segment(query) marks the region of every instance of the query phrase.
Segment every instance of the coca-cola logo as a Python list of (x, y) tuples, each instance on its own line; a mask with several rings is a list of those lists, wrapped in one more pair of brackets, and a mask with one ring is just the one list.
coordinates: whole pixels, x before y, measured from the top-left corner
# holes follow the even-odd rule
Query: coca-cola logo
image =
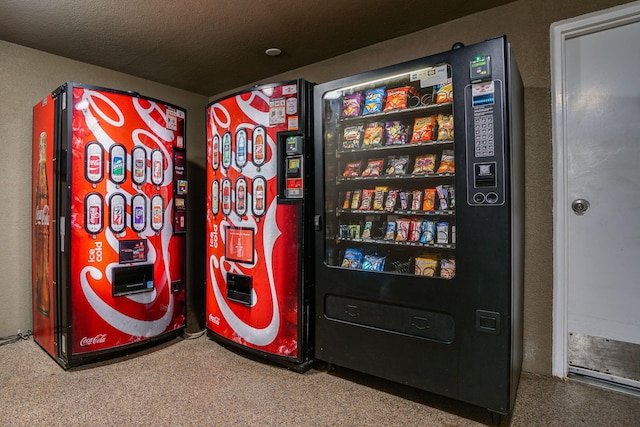
[(48, 226), (50, 223), (49, 206), (47, 205), (43, 205), (45, 206), (41, 209), (36, 209), (35, 214), (35, 224), (38, 225), (44, 225)]
[(209, 321), (216, 325), (220, 325), (220, 317), (212, 315), (210, 312), (209, 317)]
[(92, 155), (89, 160), (89, 165), (91, 170), (95, 173), (99, 172), (101, 164), (100, 159), (100, 157), (96, 155)]
[(99, 334), (93, 337), (83, 337), (80, 341), (80, 346), (86, 346), (104, 343), (106, 340), (107, 334)]

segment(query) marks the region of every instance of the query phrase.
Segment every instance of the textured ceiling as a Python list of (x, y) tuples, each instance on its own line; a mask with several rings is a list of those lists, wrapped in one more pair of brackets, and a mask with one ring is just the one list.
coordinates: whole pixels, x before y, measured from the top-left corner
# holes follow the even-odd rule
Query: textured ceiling
[[(0, 0), (0, 36), (2, 40), (118, 71), (208, 96), (224, 92), (287, 71), (342, 54), (353, 50), (507, 3), (514, 0), (449, 0), (445, 2), (425, 0), (116, 0)], [(279, 57), (269, 57), (263, 52), (269, 47), (279, 47), (283, 52)]]

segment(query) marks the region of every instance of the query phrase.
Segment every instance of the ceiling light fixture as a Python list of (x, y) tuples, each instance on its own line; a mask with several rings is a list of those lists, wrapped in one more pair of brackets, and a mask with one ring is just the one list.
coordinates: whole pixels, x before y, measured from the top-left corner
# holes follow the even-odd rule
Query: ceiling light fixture
[(269, 48), (265, 50), (265, 53), (269, 56), (276, 56), (280, 55), (282, 51), (278, 48)]

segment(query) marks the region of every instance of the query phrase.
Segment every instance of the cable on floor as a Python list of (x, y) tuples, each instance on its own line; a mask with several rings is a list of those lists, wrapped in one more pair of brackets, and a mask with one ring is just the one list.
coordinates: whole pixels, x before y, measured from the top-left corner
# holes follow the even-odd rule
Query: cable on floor
[(28, 340), (31, 335), (32, 337), (33, 333), (31, 330), (27, 330), (26, 334), (23, 334), (19, 329), (17, 333), (18, 334), (2, 337), (0, 337), (0, 346), (2, 346), (15, 343), (21, 340)]
[(183, 338), (186, 339), (196, 339), (202, 336), (203, 336), (206, 331), (205, 329), (202, 330), (197, 332), (191, 333), (185, 331), (184, 333), (183, 331)]

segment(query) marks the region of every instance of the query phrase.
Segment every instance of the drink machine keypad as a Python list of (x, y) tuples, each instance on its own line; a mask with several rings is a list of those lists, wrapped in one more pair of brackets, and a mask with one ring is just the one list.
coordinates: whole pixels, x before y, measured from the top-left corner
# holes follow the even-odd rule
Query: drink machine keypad
[(502, 133), (504, 119), (503, 114), (504, 85), (502, 81), (492, 79), (491, 56), (477, 56), (470, 61), (470, 84), (465, 87), (467, 178), (467, 203), (476, 206), (491, 206), (502, 205), (505, 199), (504, 164), (504, 137)]

